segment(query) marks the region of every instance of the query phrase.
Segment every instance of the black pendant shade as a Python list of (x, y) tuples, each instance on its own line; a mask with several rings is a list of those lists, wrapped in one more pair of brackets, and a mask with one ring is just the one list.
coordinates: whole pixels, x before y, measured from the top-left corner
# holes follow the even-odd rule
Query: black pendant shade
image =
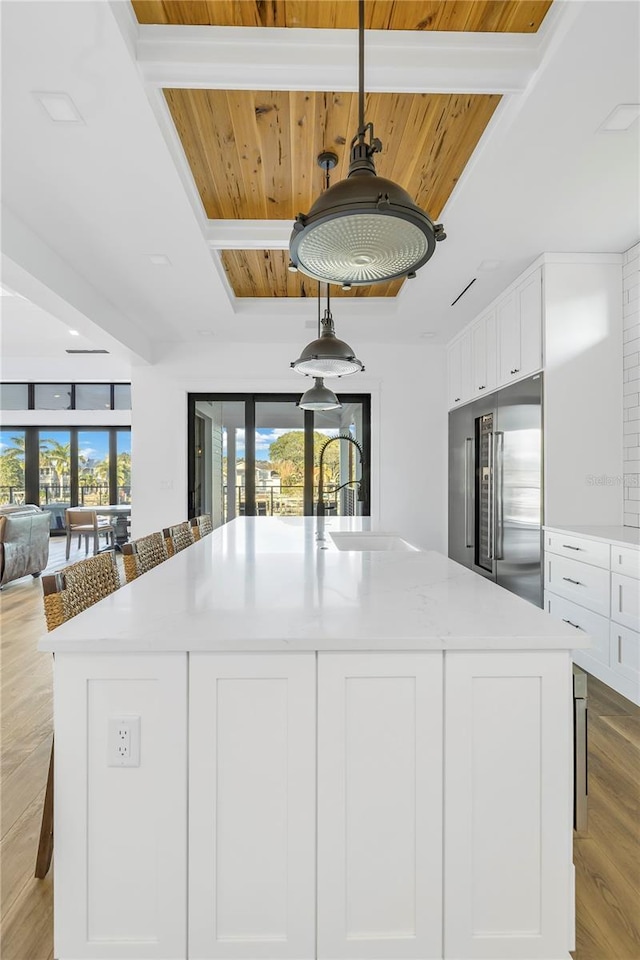
[(374, 136), (372, 124), (364, 122), (364, 0), (359, 0), (359, 129), (352, 142), (348, 177), (323, 192), (307, 214), (299, 214), (294, 225), (289, 247), (291, 266), (319, 281), (344, 285), (370, 285), (413, 274), (433, 256), (436, 242), (446, 238), (442, 224), (434, 224), (428, 214), (418, 207), (404, 188), (389, 180), (376, 175), (373, 156), (383, 146)]

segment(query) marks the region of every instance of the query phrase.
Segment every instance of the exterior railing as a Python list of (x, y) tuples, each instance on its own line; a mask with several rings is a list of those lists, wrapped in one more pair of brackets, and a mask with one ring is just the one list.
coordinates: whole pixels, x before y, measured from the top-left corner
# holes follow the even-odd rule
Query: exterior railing
[[(304, 486), (300, 484), (288, 485), (282, 487), (275, 487), (257, 484), (255, 496), (257, 516), (304, 516)], [(341, 515), (353, 515), (355, 511), (355, 497), (352, 490), (344, 488), (338, 492), (336, 484), (324, 486), (324, 500), (326, 513), (338, 514), (340, 508)], [(235, 516), (244, 516), (246, 512), (246, 491), (244, 486), (238, 485), (235, 489), (236, 508)], [(228, 487), (224, 484), (223, 491), (225, 510), (225, 521), (229, 518), (228, 503)], [(314, 512), (317, 502), (318, 492), (317, 485), (314, 489)]]
[[(71, 506), (71, 489), (69, 484), (41, 484), (39, 488), (39, 503), (41, 507), (55, 504), (62, 507)], [(78, 504), (82, 506), (104, 506), (111, 502), (108, 484), (95, 484), (85, 485), (81, 484), (78, 489)], [(25, 503), (25, 490), (23, 485), (0, 485), (0, 504), (11, 505), (20, 505)], [(131, 504), (131, 485), (119, 485), (116, 491), (116, 503), (121, 504)]]

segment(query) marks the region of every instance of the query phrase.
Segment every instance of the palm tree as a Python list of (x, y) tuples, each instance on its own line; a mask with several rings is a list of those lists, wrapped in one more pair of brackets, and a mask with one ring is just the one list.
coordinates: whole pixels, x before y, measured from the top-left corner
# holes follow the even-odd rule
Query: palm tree
[(24, 490), (25, 435), (20, 436), (14, 436), (10, 438), (13, 445), (5, 448), (0, 456), (0, 484), (4, 487), (16, 487)]
[[(56, 481), (51, 485), (57, 487), (57, 497), (64, 497), (63, 490), (70, 473), (70, 442), (63, 443), (51, 438), (47, 438), (41, 441), (41, 449), (40, 458), (41, 468), (50, 469)], [(48, 444), (48, 448), (43, 445)]]

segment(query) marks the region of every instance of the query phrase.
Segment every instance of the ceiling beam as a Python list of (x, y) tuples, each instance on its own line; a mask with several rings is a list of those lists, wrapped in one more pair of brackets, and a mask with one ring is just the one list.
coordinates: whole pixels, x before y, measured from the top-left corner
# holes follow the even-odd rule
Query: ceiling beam
[(288, 249), (294, 220), (212, 220), (206, 220), (204, 228), (205, 239), (210, 249), (240, 250), (245, 249)]
[[(153, 87), (178, 88), (350, 91), (357, 90), (357, 32), (353, 30), (197, 26), (138, 25), (136, 48), (137, 61), (145, 81)], [(366, 89), (371, 92), (492, 93), (519, 93), (525, 89), (541, 63), (548, 30), (532, 34), (443, 32), (439, 31), (371, 31), (366, 32)]]
[(49, 246), (3, 204), (2, 209), (2, 275), (5, 282), (13, 289), (58, 319), (83, 333), (98, 345), (118, 354), (148, 362), (153, 362), (152, 346), (147, 336)]

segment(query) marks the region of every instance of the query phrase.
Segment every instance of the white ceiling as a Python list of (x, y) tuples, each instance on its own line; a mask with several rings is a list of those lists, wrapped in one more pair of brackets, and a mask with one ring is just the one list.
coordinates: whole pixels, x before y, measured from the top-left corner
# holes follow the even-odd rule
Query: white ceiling
[[(2, 227), (3, 281), (33, 302), (2, 297), (13, 305), (3, 312), (3, 342), (11, 353), (64, 350), (69, 326), (79, 329), (88, 344), (152, 361), (162, 343), (184, 341), (298, 342), (309, 336), (304, 322), (315, 318), (315, 300), (235, 301), (224, 278), (212, 240), (216, 225), (206, 225), (184, 159), (158, 97), (158, 83), (176, 69), (148, 47), (150, 27), (141, 33), (127, 0), (80, 2), (2, 0)], [(351, 341), (417, 341), (427, 331), (447, 341), (542, 252), (623, 252), (640, 237), (640, 120), (624, 133), (601, 132), (598, 128), (618, 103), (640, 103), (640, 4), (634, 0), (556, 0), (537, 38), (510, 50), (519, 80), (505, 97), (443, 213), (448, 239), (395, 301), (366, 299), (336, 302), (334, 312), (340, 335)], [(68, 92), (84, 120), (84, 124), (53, 124), (33, 95), (34, 91)], [(344, 41), (339, 52), (324, 51), (322, 79), (325, 89), (345, 89)], [(245, 86), (273, 84), (272, 72), (254, 64), (234, 63), (237, 75), (246, 74)], [(406, 88), (433, 89), (440, 72), (416, 69), (413, 81), (407, 69), (400, 79)], [(395, 34), (396, 59), (417, 40), (413, 34)], [(155, 266), (147, 255), (165, 253), (172, 265)], [(58, 333), (43, 316), (42, 310), (64, 322)], [(450, 304), (474, 276), (477, 280), (455, 307)], [(478, 271), (484, 260), (501, 261), (496, 271)], [(384, 78), (372, 68), (372, 88), (383, 89)], [(467, 75), (473, 51), (459, 55)], [(35, 336), (35, 323), (45, 324), (46, 336)], [(309, 72), (309, 86), (320, 82), (317, 70)], [(444, 86), (455, 84), (455, 62)], [(234, 56), (248, 56), (240, 42)]]

